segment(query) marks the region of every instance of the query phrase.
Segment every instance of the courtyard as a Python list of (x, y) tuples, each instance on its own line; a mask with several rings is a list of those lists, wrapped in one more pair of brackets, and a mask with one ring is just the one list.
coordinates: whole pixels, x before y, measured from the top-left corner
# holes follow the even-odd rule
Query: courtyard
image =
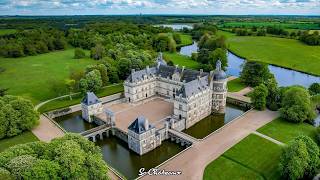
[(149, 99), (137, 104), (122, 103), (112, 104), (105, 105), (105, 108), (112, 110), (115, 114), (116, 127), (122, 130), (123, 131), (127, 132), (128, 127), (138, 116), (142, 116), (146, 117), (149, 121), (149, 123), (157, 127), (155, 128), (159, 128), (163, 127), (163, 125), (162, 120), (163, 120), (167, 117), (172, 115), (173, 114), (173, 110), (174, 108), (173, 103), (167, 101), (159, 97)]

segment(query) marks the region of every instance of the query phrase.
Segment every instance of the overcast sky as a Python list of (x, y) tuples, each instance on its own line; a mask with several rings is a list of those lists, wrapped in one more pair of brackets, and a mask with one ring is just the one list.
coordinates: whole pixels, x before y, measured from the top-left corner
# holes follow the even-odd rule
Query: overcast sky
[(0, 15), (97, 15), (120, 14), (191, 14), (226, 14), (231, 15), (262, 14), (271, 14), (278, 15), (285, 14), (308, 15), (320, 15), (320, 0), (0, 0)]

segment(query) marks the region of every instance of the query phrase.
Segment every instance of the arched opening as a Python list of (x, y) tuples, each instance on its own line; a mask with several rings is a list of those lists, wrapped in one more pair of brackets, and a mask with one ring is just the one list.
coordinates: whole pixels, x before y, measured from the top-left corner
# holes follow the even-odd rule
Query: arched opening
[(129, 102), (131, 102), (131, 98), (129, 97), (128, 101), (129, 99)]
[(147, 97), (148, 97), (147, 93), (146, 96)]
[(179, 119), (182, 119), (182, 117), (180, 113), (179, 115)]

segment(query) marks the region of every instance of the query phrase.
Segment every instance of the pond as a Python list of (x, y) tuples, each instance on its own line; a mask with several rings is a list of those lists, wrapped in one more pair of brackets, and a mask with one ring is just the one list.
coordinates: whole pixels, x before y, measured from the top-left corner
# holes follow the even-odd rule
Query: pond
[(192, 24), (188, 25), (190, 24), (158, 24), (160, 25), (156, 25), (154, 26), (161, 27), (169, 27), (173, 29), (174, 30), (182, 30), (184, 28), (191, 29), (193, 28)]
[(205, 137), (226, 124), (245, 113), (245, 110), (240, 108), (239, 107), (227, 104), (226, 110), (226, 114), (214, 114), (207, 117), (203, 119), (202, 120), (191, 127), (183, 131), (183, 132), (192, 136), (198, 139), (201, 139)]
[(105, 139), (101, 141), (97, 141), (97, 145), (101, 147), (104, 160), (128, 179), (133, 179), (138, 177), (139, 169), (143, 167), (147, 170), (155, 167), (159, 165), (163, 162), (185, 149), (185, 148), (175, 143), (168, 141), (162, 141), (162, 145), (151, 151), (141, 156), (128, 149), (128, 145), (123, 141), (115, 137), (111, 136), (111, 137)]
[[(271, 73), (273, 73), (279, 85), (279, 86), (283, 86), (300, 85), (305, 87), (309, 87), (311, 84), (316, 82), (320, 83), (320, 77), (311, 75), (293, 70), (288, 69), (272, 65), (268, 65), (269, 69)], [(239, 76), (243, 66), (246, 60), (239, 57), (230, 52), (229, 51), (227, 55), (228, 59), (228, 67), (226, 73), (231, 76)], [(191, 56), (192, 53), (197, 51), (198, 50), (197, 43), (193, 43), (195, 44), (189, 46), (181, 47), (180, 53), (184, 55)]]
[(55, 118), (54, 119), (59, 125), (67, 131), (70, 132), (74, 133), (78, 133), (97, 127), (97, 125), (93, 123), (88, 123), (87, 121), (83, 120), (81, 115), (81, 111), (78, 111), (70, 114)]

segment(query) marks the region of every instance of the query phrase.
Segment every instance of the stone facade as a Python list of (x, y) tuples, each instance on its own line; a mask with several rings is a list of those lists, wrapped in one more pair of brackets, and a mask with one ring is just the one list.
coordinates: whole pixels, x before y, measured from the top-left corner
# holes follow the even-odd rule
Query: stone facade
[(227, 78), (225, 73), (221, 68), (221, 62), (217, 61), (216, 70), (209, 73), (201, 71), (203, 70), (197, 71), (186, 69), (184, 67), (180, 68), (177, 66), (174, 67), (166, 65), (160, 53), (160, 55), (157, 60), (157, 66), (137, 71), (133, 70), (131, 74), (124, 83), (125, 96), (128, 102), (132, 103), (140, 101), (156, 95), (163, 96), (172, 99), (174, 106), (174, 111), (173, 118), (177, 120), (185, 119), (185, 123), (184, 127), (188, 128), (207, 116), (213, 112), (224, 113), (226, 104), (227, 92)]
[(142, 116), (139, 116), (128, 128), (128, 144), (129, 148), (140, 155), (142, 155), (152, 150), (158, 146), (161, 145), (161, 137), (159, 133), (156, 133), (156, 129), (153, 125), (149, 124), (148, 120)]
[(82, 118), (90, 123), (94, 120), (92, 118), (93, 116), (94, 115), (103, 113), (103, 107), (102, 103), (93, 92), (87, 92), (86, 95), (81, 102), (82, 116)]

